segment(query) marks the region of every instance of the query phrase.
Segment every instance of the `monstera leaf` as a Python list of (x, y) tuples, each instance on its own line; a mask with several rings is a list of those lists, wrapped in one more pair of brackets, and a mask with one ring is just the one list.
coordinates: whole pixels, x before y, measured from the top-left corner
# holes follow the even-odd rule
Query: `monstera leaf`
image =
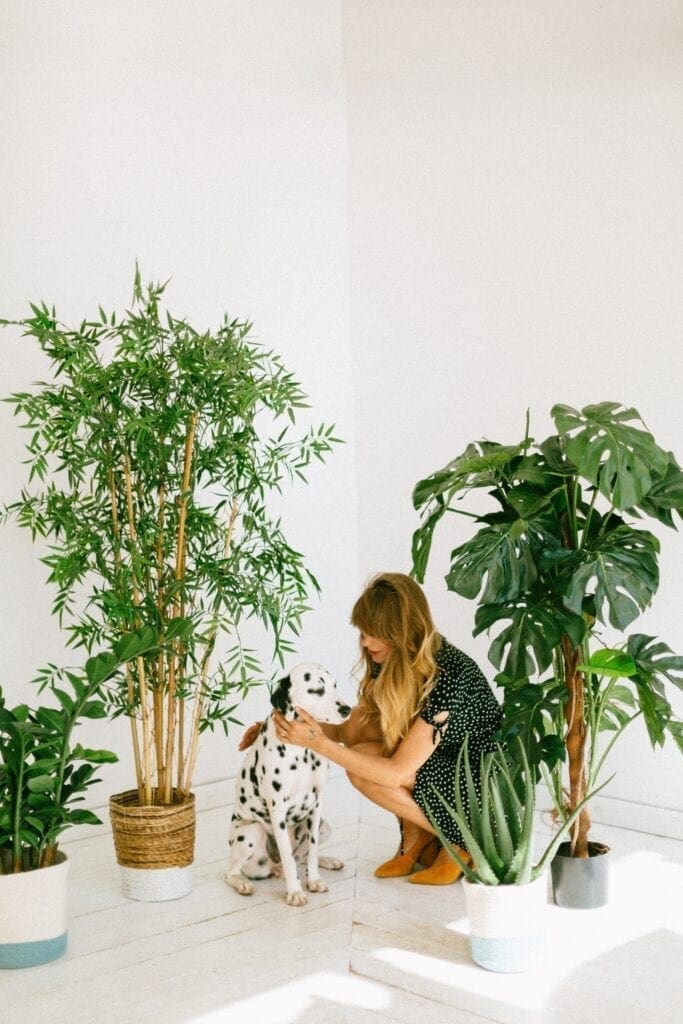
[(417, 483), (413, 492), (413, 505), (417, 510), (426, 509), (423, 522), (413, 535), (412, 544), (413, 573), (418, 581), (423, 582), (435, 528), (443, 516), (449, 509), (451, 500), (460, 492), (479, 487), (492, 487), (497, 484), (501, 470), (508, 466), (524, 449), (524, 443), (516, 446), (503, 446), (493, 442), (482, 441), (478, 445), (470, 444), (463, 453), (455, 458), (443, 468)]
[(448, 589), (470, 599), (476, 598), (487, 580), (481, 599), (482, 604), (496, 604), (510, 601), (532, 587), (538, 575), (530, 535), (529, 523), (521, 518), (509, 522), (485, 527), (471, 540), (457, 548), (451, 554), (452, 561), (450, 571), (446, 577)]
[(619, 403), (604, 402), (587, 406), (580, 412), (566, 405), (556, 404), (551, 411), (559, 433), (565, 437), (567, 456), (576, 465), (578, 473), (588, 479), (616, 508), (624, 510), (638, 505), (653, 486), (652, 472), (661, 477), (666, 471), (669, 459), (666, 452), (657, 445), (651, 434), (630, 424), (635, 420), (642, 422), (638, 413), (634, 408), (622, 408)]
[(634, 680), (636, 684), (636, 697), (643, 715), (650, 740), (653, 746), (664, 744), (666, 730), (670, 733), (680, 747), (682, 723), (676, 719), (665, 693), (666, 682), (673, 683), (678, 689), (683, 689), (683, 657), (674, 654), (666, 644), (653, 637), (635, 633), (628, 639), (627, 650), (635, 662), (637, 670)]
[(650, 532), (635, 530), (627, 526), (621, 526), (597, 540), (591, 548), (582, 552), (580, 565), (573, 573), (565, 597), (567, 607), (577, 613), (581, 612), (586, 595), (593, 593), (597, 619), (623, 630), (647, 607), (658, 586), (659, 580), (657, 561), (659, 542)]
[(627, 641), (627, 650), (635, 663), (641, 681), (645, 681), (663, 693), (666, 680), (683, 690), (683, 657), (674, 654), (667, 645), (656, 638), (642, 634), (633, 634)]
[(670, 527), (675, 528), (673, 516), (674, 510), (683, 519), (683, 473), (672, 452), (668, 452), (668, 461), (665, 472), (661, 476), (653, 473), (653, 484), (647, 494), (640, 502), (638, 506), (642, 511)]
[(433, 509), (413, 535), (411, 552), (412, 556), (412, 573), (419, 582), (423, 583), (431, 549), (434, 531), (438, 523), (447, 510), (447, 505), (440, 495), (435, 501)]
[(476, 612), (473, 636), (482, 633), (501, 620), (510, 619), (510, 625), (504, 628), (494, 640), (489, 650), (489, 660), (510, 678), (514, 680), (532, 676), (537, 670), (540, 674), (552, 664), (553, 651), (561, 642), (563, 634), (567, 634), (575, 647), (581, 643), (588, 628), (583, 617), (557, 605), (541, 593), (528, 595), (508, 604), (481, 605)]
[(502, 671), (496, 675), (495, 682), (503, 690), (502, 719), (500, 729), (500, 735), (504, 742), (518, 735), (522, 738), (530, 763), (535, 767), (543, 761), (550, 769), (564, 758), (564, 743), (557, 731), (557, 722), (568, 694), (563, 679), (556, 680), (553, 674), (540, 681), (530, 681), (527, 677), (513, 680)]
[(525, 444), (505, 446), (492, 442), (482, 441), (477, 444), (469, 444), (463, 453), (451, 461), (443, 468), (417, 483), (413, 492), (413, 506), (418, 510), (431, 500), (447, 493), (449, 499), (458, 491), (481, 487), (489, 487), (496, 484), (502, 467), (507, 465), (524, 450)]

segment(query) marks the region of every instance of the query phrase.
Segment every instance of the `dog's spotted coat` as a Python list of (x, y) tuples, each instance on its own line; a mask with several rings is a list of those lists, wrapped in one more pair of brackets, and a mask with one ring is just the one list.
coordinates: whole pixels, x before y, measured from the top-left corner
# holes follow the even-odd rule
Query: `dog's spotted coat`
[[(295, 906), (305, 905), (306, 899), (298, 877), (297, 861), (305, 864), (306, 884), (309, 891), (321, 892), (328, 890), (319, 874), (319, 866), (335, 869), (343, 866), (339, 861), (319, 857), (320, 840), (327, 837), (329, 830), (321, 826), (322, 792), (327, 772), (327, 761), (309, 749), (281, 743), (276, 735), (272, 714), (263, 724), (256, 740), (247, 752), (236, 781), (235, 800), (229, 838), (230, 849), (226, 881), (241, 894), (250, 895), (255, 890), (249, 879), (265, 878), (273, 874), (284, 873), (287, 904)], [(350, 714), (350, 708), (338, 699), (335, 679), (321, 666), (305, 662), (291, 670), (290, 674), (279, 682), (271, 697), (272, 705), (289, 719), (295, 716), (294, 707), (301, 707), (318, 721), (339, 724)]]

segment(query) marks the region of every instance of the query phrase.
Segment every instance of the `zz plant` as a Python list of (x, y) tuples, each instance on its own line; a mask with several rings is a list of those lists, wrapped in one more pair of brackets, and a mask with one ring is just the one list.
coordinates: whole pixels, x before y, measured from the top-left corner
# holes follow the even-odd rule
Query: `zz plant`
[[(118, 761), (117, 754), (107, 750), (86, 748), (72, 740), (74, 730), (81, 720), (106, 717), (106, 709), (101, 694), (102, 686), (120, 669), (120, 659), (114, 653), (102, 653), (87, 660), (84, 673), (52, 668), (42, 681), (55, 698), (54, 705), (32, 708), (25, 704), (9, 709), (0, 687), (0, 874), (16, 873), (49, 866), (55, 863), (59, 839), (65, 830), (77, 824), (101, 824), (100, 820), (92, 811), (74, 806), (84, 799), (81, 794), (100, 780), (94, 776), (100, 765)], [(145, 637), (129, 638), (128, 647), (145, 650)]]
[[(571, 831), (571, 854), (587, 857), (590, 820), (584, 800), (605, 758), (599, 752), (599, 734), (608, 729), (620, 736), (631, 720), (642, 714), (652, 745), (662, 744), (668, 732), (682, 748), (683, 733), (665, 692), (668, 684), (681, 685), (683, 660), (656, 638), (638, 633), (624, 638), (623, 632), (650, 604), (659, 584), (659, 540), (642, 524), (647, 517), (674, 528), (674, 514), (683, 515), (683, 474), (673, 454), (662, 449), (644, 426), (637, 411), (609, 401), (576, 410), (563, 404), (552, 407), (555, 433), (537, 445), (529, 435), (528, 414), (525, 437), (518, 444), (506, 445), (485, 440), (468, 445), (462, 454), (416, 485), (412, 500), (424, 517), (413, 538), (413, 573), (423, 581), (435, 528), (448, 513), (462, 513), (474, 526), (473, 536), (453, 549), (446, 582), (449, 589), (477, 602), (474, 634), (496, 630), (488, 653), (504, 692), (503, 737), (522, 735), (532, 765), (554, 769), (553, 791), (565, 818), (582, 806)], [(614, 674), (609, 673), (612, 650), (602, 641), (602, 626), (617, 631), (625, 659), (615, 672), (626, 680), (614, 686)], [(468, 491), (485, 489), (491, 510), (470, 512), (457, 507)], [(562, 782), (563, 761), (569, 777)]]
[[(53, 379), (9, 398), (28, 433), (29, 485), (5, 511), (33, 534), (47, 539), (49, 580), (56, 588), (54, 610), (68, 625), (70, 644), (91, 650), (95, 644), (116, 644), (124, 635), (150, 629), (157, 644), (155, 653), (138, 655), (106, 690), (109, 711), (129, 718), (140, 805), (170, 804), (190, 791), (201, 731), (220, 723), (226, 730), (240, 699), (262, 672), (253, 651), (242, 645), (238, 631), (244, 617), (258, 617), (270, 633), (278, 660), (290, 651), (316, 581), (267, 510), (267, 497), (288, 479), (302, 478), (312, 458), (323, 460), (337, 442), (331, 426), (321, 425), (293, 441), (288, 430), (306, 401), (300, 386), (275, 354), (250, 340), (251, 323), (226, 317), (216, 330), (199, 330), (160, 307), (166, 285), (143, 285), (136, 267), (133, 306), (121, 316), (99, 309), (99, 316), (70, 329), (43, 303), (31, 306), (33, 316), (17, 322), (52, 361)], [(214, 650), (221, 634), (231, 638), (222, 664), (213, 665)], [(270, 426), (281, 417), (290, 422), (282, 429)]]

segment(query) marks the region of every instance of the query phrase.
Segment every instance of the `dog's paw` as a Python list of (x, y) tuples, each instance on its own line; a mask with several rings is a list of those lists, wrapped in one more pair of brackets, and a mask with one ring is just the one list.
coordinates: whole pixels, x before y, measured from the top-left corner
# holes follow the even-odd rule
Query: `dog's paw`
[(224, 881), (242, 895), (252, 895), (255, 891), (253, 885), (243, 877), (239, 876), (231, 876), (226, 874), (224, 877)]
[(273, 863), (271, 870), (270, 877), (275, 878), (280, 878), (283, 876), (283, 872), (282, 865), (278, 863)]
[(321, 868), (334, 871), (341, 870), (344, 866), (344, 862), (336, 858), (327, 856), (320, 856), (318, 862)]
[(289, 892), (286, 895), (286, 905), (300, 907), (307, 904), (307, 896), (300, 890)]
[(327, 885), (320, 879), (308, 879), (307, 882), (307, 887), (310, 892), (325, 892), (329, 891)]

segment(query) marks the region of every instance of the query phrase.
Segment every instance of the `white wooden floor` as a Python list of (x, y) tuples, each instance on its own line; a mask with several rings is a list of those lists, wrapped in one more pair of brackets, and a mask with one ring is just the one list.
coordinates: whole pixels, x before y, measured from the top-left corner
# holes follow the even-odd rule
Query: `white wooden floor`
[(285, 906), (280, 880), (260, 882), (253, 897), (241, 897), (222, 882), (231, 782), (199, 791), (198, 834), (193, 894), (170, 904), (138, 904), (122, 898), (108, 829), (83, 829), (65, 845), (71, 859), (69, 945), (65, 959), (40, 968), (0, 973), (0, 1024), (137, 1024), (351, 1024), (503, 1022), (509, 1024), (666, 1024), (681, 1020), (683, 945), (681, 842), (629, 828), (599, 827), (599, 836), (613, 848), (612, 897), (608, 908), (592, 911), (549, 910), (549, 935), (544, 965), (533, 973), (514, 976), (494, 975), (475, 966), (469, 957), (462, 885), (428, 888), (409, 885), (405, 879), (376, 881), (372, 867), (393, 853), (397, 837), (394, 818), (361, 802), (342, 774), (329, 778), (325, 814), (334, 831), (327, 849), (347, 862), (343, 872), (325, 873), (330, 892), (310, 895), (305, 909)]

